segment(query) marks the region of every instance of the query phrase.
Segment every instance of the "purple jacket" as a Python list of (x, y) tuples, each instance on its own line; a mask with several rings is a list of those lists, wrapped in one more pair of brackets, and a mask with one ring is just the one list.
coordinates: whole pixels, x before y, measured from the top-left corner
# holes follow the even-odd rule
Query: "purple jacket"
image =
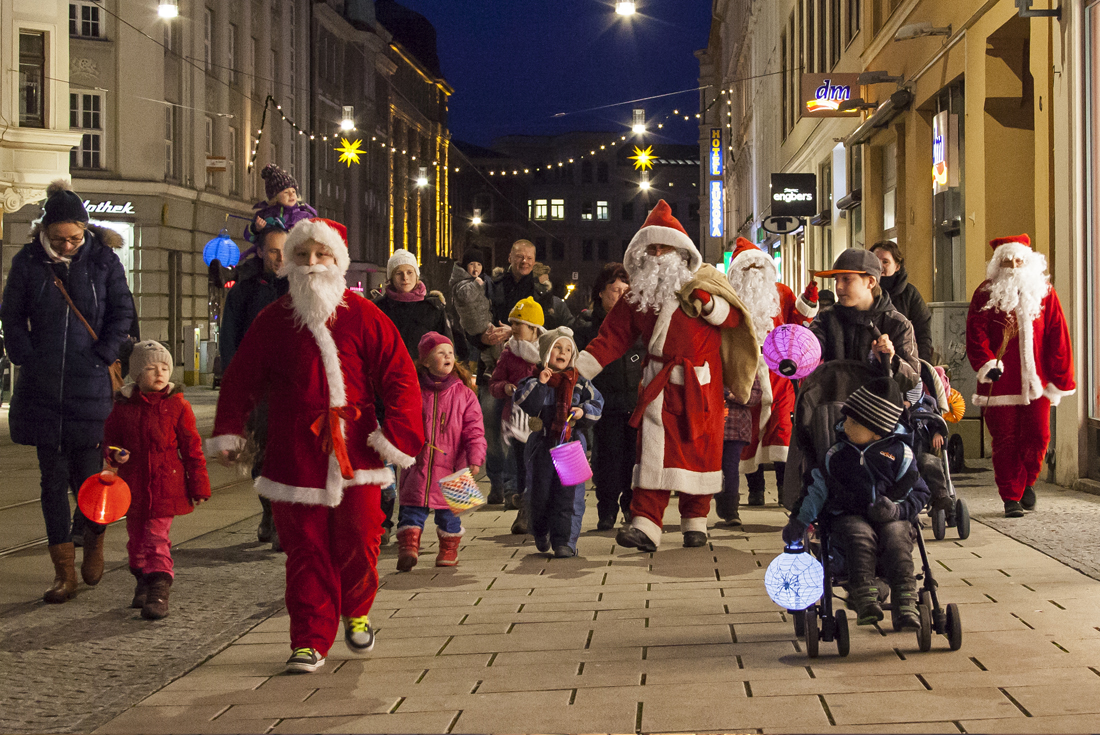
[[(292, 207), (286, 207), (280, 204), (270, 204), (266, 201), (261, 201), (252, 206), (257, 215), (265, 220), (266, 226), (276, 225), (289, 232), (295, 224), (303, 220), (317, 217), (318, 215), (315, 209), (302, 201)], [(245, 227), (244, 236), (247, 241), (257, 244), (258, 233), (254, 228), (256, 222), (252, 221)]]
[(401, 505), (448, 509), (437, 481), (473, 463), (483, 467), (487, 448), (481, 411), (477, 396), (454, 374), (438, 384), (422, 371), (420, 378), (426, 445), (417, 458), (415, 465), (402, 472), (399, 493), (399, 501)]

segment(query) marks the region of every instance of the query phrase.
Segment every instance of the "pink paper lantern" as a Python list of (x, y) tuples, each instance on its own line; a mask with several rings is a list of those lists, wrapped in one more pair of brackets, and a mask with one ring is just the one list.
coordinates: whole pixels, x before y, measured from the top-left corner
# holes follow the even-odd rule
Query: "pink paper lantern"
[(790, 379), (801, 379), (811, 374), (821, 361), (821, 348), (817, 337), (807, 328), (799, 325), (785, 324), (773, 329), (764, 340), (762, 351), (765, 362), (770, 370)]

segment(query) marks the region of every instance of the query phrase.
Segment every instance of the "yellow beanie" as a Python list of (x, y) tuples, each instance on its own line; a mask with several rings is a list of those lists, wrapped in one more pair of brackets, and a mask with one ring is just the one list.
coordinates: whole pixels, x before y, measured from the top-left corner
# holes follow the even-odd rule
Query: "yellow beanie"
[(543, 308), (531, 296), (517, 302), (509, 314), (509, 321), (516, 321), (524, 323), (534, 327), (543, 327), (545, 323)]

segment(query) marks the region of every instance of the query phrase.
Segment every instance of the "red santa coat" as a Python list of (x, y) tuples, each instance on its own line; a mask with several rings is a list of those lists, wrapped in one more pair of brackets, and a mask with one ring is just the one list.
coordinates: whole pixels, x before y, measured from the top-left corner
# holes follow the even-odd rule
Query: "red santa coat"
[[(980, 406), (1026, 405), (1045, 395), (1056, 406), (1062, 397), (1076, 390), (1071, 344), (1068, 329), (1058, 297), (1053, 287), (1043, 299), (1040, 315), (1033, 320), (1027, 320), (1020, 309), (1010, 315), (998, 309), (983, 309), (989, 300), (989, 283), (987, 279), (975, 292), (968, 311), (966, 335), (968, 360), (978, 373), (977, 393), (971, 398), (974, 404)], [(988, 381), (987, 374), (995, 367), (1001, 367), (1003, 374), (996, 382)], [(1011, 335), (1005, 345), (1006, 328)], [(998, 365), (998, 352), (1002, 353)]]
[[(269, 433), (261, 476), (256, 481), (257, 492), (271, 500), (334, 507), (340, 504), (344, 487), (363, 485), (388, 485), (394, 482), (393, 472), (384, 466), (385, 459), (400, 467), (410, 467), (425, 443), (420, 392), (412, 361), (396, 327), (375, 305), (348, 289), (343, 302), (324, 325), (297, 326), (289, 295), (284, 296), (257, 315), (224, 376), (209, 451), (240, 448), (247, 415), (265, 395), (269, 402)], [(385, 418), (380, 427), (375, 412), (375, 399), (381, 399)], [(341, 433), (346, 452), (340, 446)]]
[(639, 406), (632, 421), (640, 419), (637, 456), (632, 487), (702, 495), (720, 492), (722, 484), (721, 460), (724, 431), (724, 396), (722, 374), (721, 329), (736, 326), (739, 318), (726, 300), (715, 296), (715, 308), (702, 318), (690, 318), (675, 301), (665, 306), (659, 314), (642, 310), (626, 298), (620, 299), (603, 322), (599, 334), (578, 357), (577, 368), (589, 380), (632, 347), (641, 336), (649, 347), (644, 361)]
[[(750, 443), (742, 452), (739, 472), (746, 474), (754, 473), (760, 464), (771, 462), (786, 462), (792, 431), (791, 415), (795, 404), (795, 392), (789, 379), (769, 370), (761, 355), (757, 365), (757, 375), (763, 391), (760, 404), (752, 407), (753, 432)], [(811, 305), (796, 296), (787, 285), (777, 282), (776, 286), (780, 301), (780, 311), (773, 319), (773, 328), (786, 324), (807, 325), (818, 312), (818, 304)], [(767, 335), (758, 335), (762, 341)]]

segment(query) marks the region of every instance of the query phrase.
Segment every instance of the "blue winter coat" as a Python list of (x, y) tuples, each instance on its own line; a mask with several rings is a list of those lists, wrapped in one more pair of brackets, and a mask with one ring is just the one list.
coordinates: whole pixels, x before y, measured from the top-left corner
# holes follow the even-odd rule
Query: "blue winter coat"
[[(116, 360), (134, 317), (134, 304), (121, 262), (112, 248), (122, 244), (118, 233), (89, 225), (83, 246), (77, 251), (66, 273), (64, 267), (53, 263), (40, 242), (37, 227), (32, 228), (32, 240), (15, 255), (7, 278), (0, 314), (10, 358), (20, 369), (10, 408), (9, 423), (12, 440), (19, 444), (66, 449), (97, 447), (102, 438), (104, 423), (112, 408), (112, 388), (108, 367)], [(98, 338), (95, 342), (54, 284), (55, 267), (75, 305), (96, 332)]]

